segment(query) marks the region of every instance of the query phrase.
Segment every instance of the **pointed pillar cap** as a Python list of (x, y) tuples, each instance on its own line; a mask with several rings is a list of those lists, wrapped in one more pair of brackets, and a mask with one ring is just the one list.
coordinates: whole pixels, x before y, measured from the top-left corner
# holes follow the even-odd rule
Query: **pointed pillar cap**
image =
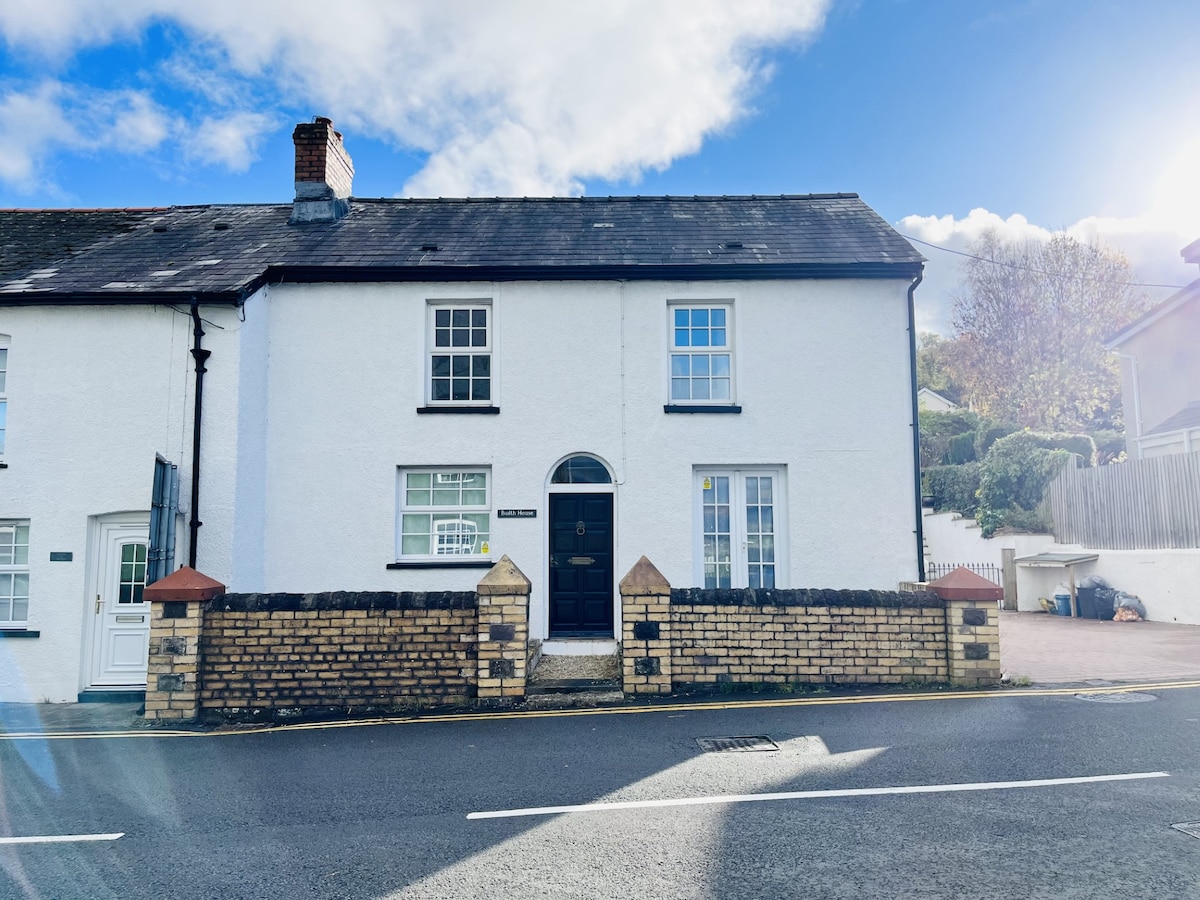
[(188, 566), (184, 566), (165, 577), (144, 588), (143, 597), (147, 601), (188, 601), (198, 602), (212, 599), (225, 593), (226, 586)]
[(928, 590), (936, 594), (944, 600), (1002, 600), (1004, 595), (1003, 588), (963, 566), (960, 566), (948, 574), (929, 583)]
[(619, 583), (619, 588), (622, 594), (629, 594), (663, 593), (671, 591), (669, 582), (644, 554)]
[(532, 584), (506, 553), (497, 561), (478, 584), (476, 593), (491, 595), (528, 593)]

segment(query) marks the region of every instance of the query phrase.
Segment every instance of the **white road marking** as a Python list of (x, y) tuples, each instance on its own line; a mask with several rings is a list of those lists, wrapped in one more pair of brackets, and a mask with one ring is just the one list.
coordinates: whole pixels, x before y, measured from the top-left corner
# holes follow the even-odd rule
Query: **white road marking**
[(0, 845), (56, 843), (114, 841), (123, 837), (125, 833), (108, 833), (104, 834), (56, 835), (13, 837), (0, 837)]
[(586, 804), (475, 812), (467, 814), (467, 820), (524, 817), (617, 810), (727, 804), (787, 800), (873, 796), (899, 794), (921, 794), (962, 792), (1045, 787), (1169, 777), (1166, 771), (1018, 781), (886, 787), (859, 789), (822, 790), (633, 801), (621, 801)]

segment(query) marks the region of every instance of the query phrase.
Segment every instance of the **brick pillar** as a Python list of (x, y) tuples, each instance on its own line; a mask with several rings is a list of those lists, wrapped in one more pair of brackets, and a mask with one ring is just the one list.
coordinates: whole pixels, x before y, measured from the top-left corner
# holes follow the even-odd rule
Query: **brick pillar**
[(1004, 589), (964, 567), (959, 567), (949, 574), (930, 583), (929, 590), (945, 600), (947, 669), (950, 683), (957, 686), (981, 687), (999, 684), (1000, 677), (998, 605), (1004, 596)]
[(621, 627), (624, 693), (640, 694), (669, 694), (672, 688), (670, 586), (666, 579), (646, 557), (642, 556), (620, 583), (622, 618)]
[(993, 600), (961, 599), (947, 599), (946, 604), (947, 628), (947, 658), (950, 683), (957, 686), (982, 687), (998, 684), (1001, 677), (999, 646), (999, 628), (997, 602)]
[(193, 721), (199, 716), (199, 661), (204, 602), (225, 593), (225, 586), (189, 567), (183, 567), (144, 589), (143, 598), (151, 604), (151, 615), (145, 717), (147, 721)]
[(531, 583), (508, 556), (504, 554), (477, 586), (478, 620), (477, 696), (483, 705), (507, 705), (525, 696), (527, 672), (528, 609)]

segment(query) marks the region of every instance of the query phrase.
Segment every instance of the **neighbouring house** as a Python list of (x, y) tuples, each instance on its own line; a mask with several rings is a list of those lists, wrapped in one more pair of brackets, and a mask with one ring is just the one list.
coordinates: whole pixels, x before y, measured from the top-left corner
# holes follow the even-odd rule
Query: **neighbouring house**
[(401, 200), (351, 197), (353, 165), (330, 121), (319, 119), (296, 127), (295, 201), (111, 211), (2, 211), (0, 226), (0, 700), (84, 700), (145, 687), (148, 622), (142, 587), (187, 562), (235, 592), (468, 591), (506, 553), (530, 579), (529, 633), (548, 653), (577, 651), (582, 640), (616, 645), (620, 612), (616, 581), (646, 554), (673, 586), (889, 588), (920, 577), (920, 510), (916, 476), (912, 296), (923, 258), (856, 195)]
[(928, 388), (921, 388), (917, 393), (918, 408), (924, 410), (934, 412), (946, 412), (959, 408), (958, 404), (938, 393)]
[[(1200, 280), (1196, 280), (1146, 313), (1107, 341), (1106, 347), (1117, 354), (1120, 360), (1127, 453), (1132, 460), (1170, 454), (1200, 451), (1200, 325)], [(1183, 249), (1182, 254), (1187, 262), (1200, 264), (1200, 240)]]

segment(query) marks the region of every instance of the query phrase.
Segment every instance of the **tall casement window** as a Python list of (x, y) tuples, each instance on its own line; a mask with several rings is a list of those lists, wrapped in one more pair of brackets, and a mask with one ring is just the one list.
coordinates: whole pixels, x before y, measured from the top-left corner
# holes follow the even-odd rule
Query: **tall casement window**
[(783, 557), (786, 544), (782, 469), (749, 467), (743, 469), (698, 469), (695, 473), (695, 492), (697, 512), (696, 537), (697, 580), (706, 588), (774, 588), (783, 586), (785, 561)]
[(13, 629), (25, 629), (28, 620), (29, 594), (29, 572), (28, 563), (29, 541), (29, 524), (27, 520), (0, 520), (0, 628)]
[(493, 400), (492, 343), (492, 308), (489, 303), (471, 302), (429, 304), (428, 342), (429, 352), (428, 401), (430, 405), (492, 406)]
[(487, 557), (490, 534), (490, 469), (408, 468), (399, 470), (400, 516), (398, 557), (399, 561), (449, 561)]
[(670, 360), (670, 404), (732, 405), (734, 397), (733, 374), (732, 305), (726, 304), (693, 305), (671, 304), (669, 308), (671, 341)]
[(5, 447), (7, 400), (6, 380), (8, 364), (7, 360), (9, 336), (0, 333), (0, 459), (4, 457)]

